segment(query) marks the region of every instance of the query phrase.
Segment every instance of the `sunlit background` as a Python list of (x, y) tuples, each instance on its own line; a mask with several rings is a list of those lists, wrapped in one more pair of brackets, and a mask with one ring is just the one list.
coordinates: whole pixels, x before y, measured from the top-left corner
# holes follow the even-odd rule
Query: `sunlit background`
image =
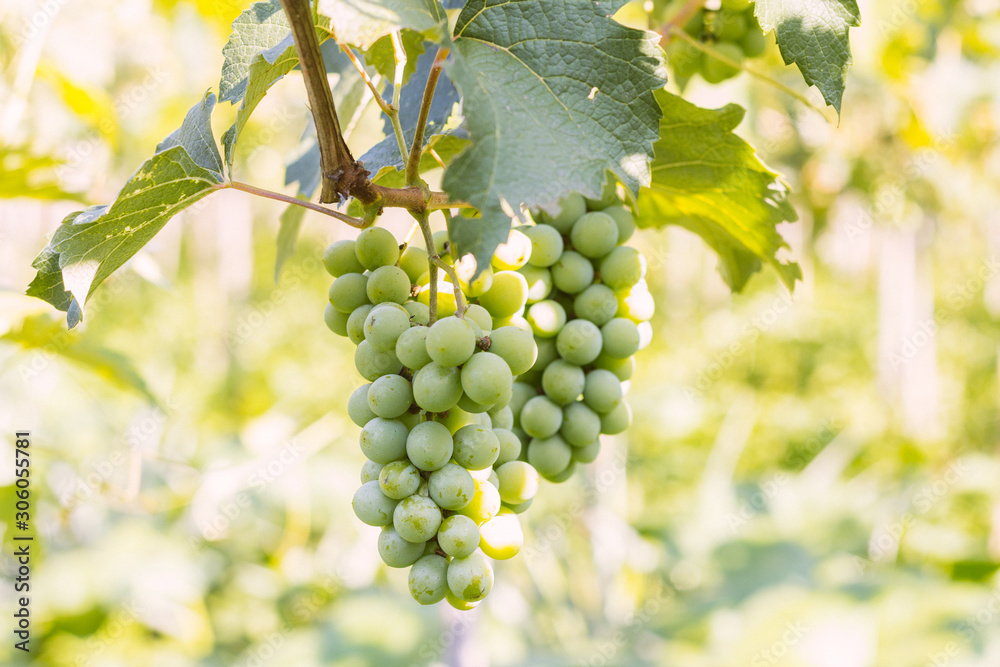
[[(749, 111), (738, 131), (789, 181), (801, 221), (782, 230), (806, 276), (792, 296), (766, 271), (740, 295), (730, 296), (701, 240), (679, 229), (639, 233), (657, 303), (654, 344), (641, 354), (628, 397), (636, 412), (631, 431), (606, 440), (600, 459), (562, 486), (547, 484), (526, 517), (526, 546), (519, 557), (498, 564), (496, 589), (473, 613), (417, 606), (406, 591), (405, 571), (384, 568), (375, 550), (376, 530), (357, 521), (349, 507), (363, 459), (345, 403), (361, 380), (352, 367), (353, 347), (323, 326), (328, 277), (319, 261), (324, 246), (352, 230), (310, 212), (296, 253), (274, 283), (275, 236), (282, 205), (232, 191), (215, 194), (175, 219), (138, 256), (93, 295), (81, 326), (67, 334), (61, 314), (22, 293), (34, 274), (29, 264), (63, 217), (83, 204), (106, 203), (208, 88), (216, 88), (229, 24), (248, 2), (198, 0), (19, 0), (0, 4), (0, 376), (0, 508), (4, 531), (2, 609), (12, 610), (13, 431), (31, 429), (36, 529), (30, 657), (13, 650), (6, 610), (0, 664), (54, 666), (454, 665), (460, 667), (565, 665), (774, 666), (994, 666), (1000, 664), (1000, 493), (998, 362), (1000, 299), (1000, 1), (862, 2), (863, 27), (851, 31), (854, 59), (841, 119), (817, 113), (762, 79), (745, 74), (717, 87), (694, 78), (684, 95), (705, 107), (738, 102)], [(272, 89), (251, 121), (237, 159), (239, 179), (278, 190), (308, 121), (301, 79), (292, 75)], [(772, 45), (752, 66), (822, 105)], [(377, 107), (372, 103), (349, 124), (349, 140), (357, 156), (382, 136)], [(225, 103), (215, 115), (217, 137), (231, 123), (236, 110)], [(643, 4), (623, 9), (622, 20), (644, 21)], [(408, 220), (389, 215), (385, 225), (405, 235)]]

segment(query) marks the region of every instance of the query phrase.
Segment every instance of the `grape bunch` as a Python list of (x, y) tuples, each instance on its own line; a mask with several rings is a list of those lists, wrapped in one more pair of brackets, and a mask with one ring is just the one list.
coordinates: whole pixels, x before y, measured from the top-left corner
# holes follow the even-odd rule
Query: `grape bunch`
[[(474, 281), (471, 268), (459, 262), (457, 270), (440, 276), (437, 267), (432, 274), (425, 249), (410, 246), (402, 252), (390, 232), (374, 227), (362, 231), (356, 241), (338, 241), (327, 249), (323, 263), (334, 277), (324, 318), (330, 330), (355, 342), (355, 366), (366, 382), (348, 400), (348, 417), (361, 428), (360, 447), (367, 458), (353, 502), (354, 512), (363, 523), (382, 528), (377, 544), (380, 556), (389, 567), (409, 567), (409, 592), (422, 605), (446, 600), (458, 609), (471, 609), (490, 592), (495, 577), (490, 559), (507, 559), (517, 554), (524, 541), (517, 515), (530, 505), (539, 487), (539, 475), (523, 458), (510, 407), (515, 377), (531, 368), (538, 354), (531, 334), (502, 322), (523, 308), (520, 273), (483, 271)], [(436, 321), (431, 322), (429, 295), (432, 278), (438, 290)], [(463, 289), (479, 302), (464, 308)], [(442, 254), (447, 257), (447, 242), (442, 239)]]
[(571, 477), (577, 463), (591, 463), (599, 454), (601, 434), (620, 434), (631, 425), (631, 409), (622, 394), (636, 367), (633, 355), (651, 341), (654, 302), (645, 282), (646, 261), (639, 250), (624, 244), (636, 230), (632, 214), (624, 207), (611, 186), (599, 202), (574, 194), (562, 201), (559, 215), (535, 214), (536, 224), (512, 228), (507, 243), (499, 248), (494, 262), (516, 270), (524, 279), (527, 295), (524, 317), (515, 316), (514, 324), (532, 332), (538, 350), (534, 365), (514, 382), (510, 407), (515, 420), (513, 431), (522, 442), (523, 458), (548, 481), (561, 482)]
[[(684, 31), (693, 38), (709, 45), (721, 54), (736, 63), (740, 63), (746, 58), (756, 58), (765, 52), (767, 43), (749, 0), (722, 0), (720, 9), (702, 9), (691, 18), (684, 27)], [(668, 57), (676, 79), (682, 87), (697, 72), (705, 81), (715, 84), (736, 76), (740, 70), (709, 54), (703, 52), (683, 39), (676, 38), (670, 41), (668, 48)]]

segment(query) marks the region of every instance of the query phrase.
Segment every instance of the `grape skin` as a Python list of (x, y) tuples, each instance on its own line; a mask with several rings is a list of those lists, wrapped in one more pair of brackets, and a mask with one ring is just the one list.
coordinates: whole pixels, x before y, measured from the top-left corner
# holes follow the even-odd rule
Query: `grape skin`
[(350, 313), (358, 307), (368, 303), (367, 287), (368, 277), (358, 273), (346, 273), (335, 279), (329, 290), (329, 303), (337, 310), (344, 313)]
[(547, 397), (559, 405), (564, 405), (575, 401), (583, 391), (585, 386), (585, 372), (578, 366), (560, 359), (552, 362), (544, 371), (542, 377), (542, 387)]
[(421, 558), (425, 547), (424, 543), (412, 543), (403, 539), (392, 526), (385, 526), (378, 537), (378, 548), (379, 554), (385, 564), (391, 567), (398, 568), (408, 567)]
[(578, 220), (574, 224), (570, 234), (571, 242), (575, 250), (584, 256), (592, 259), (602, 257), (612, 251), (618, 242), (618, 227), (614, 220), (606, 214), (599, 212), (592, 212), (584, 215)]
[(479, 601), (486, 597), (492, 588), (494, 581), (494, 575), (492, 567), (484, 555), (477, 551), (464, 558), (454, 558), (448, 567), (447, 580), (450, 591), (458, 598), (465, 601)]
[(338, 277), (346, 273), (362, 273), (366, 269), (358, 260), (355, 253), (355, 242), (351, 240), (340, 240), (329, 246), (324, 253), (323, 260), (324, 267), (331, 276)]
[(446, 427), (438, 422), (426, 421), (418, 424), (410, 430), (406, 443), (406, 451), (408, 459), (420, 470), (432, 472), (442, 468), (452, 458), (454, 447), (452, 435)]
[(408, 588), (413, 598), (422, 605), (430, 605), (443, 600), (448, 590), (447, 581), (448, 562), (444, 557), (434, 554), (430, 554), (422, 557), (413, 564), (408, 575)]
[(379, 527), (391, 525), (393, 521), (393, 513), (399, 501), (387, 497), (381, 490), (378, 481), (369, 481), (362, 484), (355, 493), (352, 502), (352, 507), (357, 517), (365, 524)]
[(448, 510), (459, 510), (468, 505), (473, 499), (476, 490), (475, 481), (466, 469), (457, 464), (449, 463), (438, 470), (431, 473), (428, 479), (429, 497), (443, 509)]
[(438, 542), (442, 550), (450, 556), (461, 558), (469, 556), (478, 548), (480, 541), (480, 530), (477, 524), (470, 518), (460, 514), (454, 514), (444, 519), (438, 532)]
[(527, 401), (522, 409), (520, 416), (520, 422), (521, 426), (529, 436), (536, 438), (547, 438), (557, 433), (562, 424), (563, 414), (561, 408), (549, 398), (545, 396), (537, 396)]
[(510, 392), (513, 380), (511, 369), (501, 357), (489, 352), (481, 352), (472, 356), (464, 365), (461, 372), (461, 380), (464, 391), (472, 400), (482, 405), (491, 406), (497, 404), (504, 395)]
[(377, 463), (386, 464), (402, 459), (405, 455), (408, 430), (402, 422), (396, 419), (387, 419), (376, 417), (368, 422), (362, 430), (360, 437), (360, 443), (362, 451), (367, 458)]
[(375, 380), (369, 388), (367, 397), (370, 410), (377, 416), (389, 419), (400, 417), (409, 410), (413, 400), (413, 396), (410, 382), (398, 375), (385, 375)]
[(415, 373), (412, 384), (415, 402), (423, 409), (429, 412), (443, 412), (448, 411), (455, 407), (462, 395), (461, 373), (458, 368), (442, 366), (435, 362), (430, 362)]
[(399, 247), (391, 232), (383, 228), (375, 227), (370, 227), (359, 234), (355, 242), (355, 250), (357, 259), (367, 270), (374, 270), (381, 267), (395, 264), (399, 258)]
[(427, 350), (432, 360), (441, 366), (457, 366), (466, 362), (472, 356), (476, 346), (476, 339), (471, 326), (465, 319), (451, 316), (439, 320), (430, 327), (427, 337)]
[(432, 499), (419, 495), (410, 495), (399, 502), (394, 509), (393, 518), (393, 525), (399, 535), (405, 540), (416, 543), (425, 542), (435, 536), (442, 521), (442, 514), (440, 508)]

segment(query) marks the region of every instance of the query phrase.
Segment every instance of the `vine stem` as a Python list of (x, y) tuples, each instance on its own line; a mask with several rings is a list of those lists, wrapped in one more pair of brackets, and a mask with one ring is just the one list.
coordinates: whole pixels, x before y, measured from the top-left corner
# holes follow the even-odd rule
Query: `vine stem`
[(330, 208), (295, 197), (268, 190), (244, 183), (235, 181), (229, 181), (213, 187), (217, 190), (232, 189), (248, 193), (253, 195), (303, 207), (337, 219), (353, 227), (361, 229), (368, 226), (365, 220), (351, 216), (345, 214)]
[(391, 39), (393, 47), (395, 65), (394, 74), (392, 112), (388, 113), (400, 153), (401, 159), (405, 162), (408, 154), (405, 137), (399, 117), (400, 99), (407, 59), (405, 50), (402, 43), (400, 31), (396, 30), (391, 33)]
[(454, 267), (441, 259), (435, 251), (433, 258), (433, 263), (443, 270), (451, 278), (456, 304), (456, 316), (460, 318), (464, 316), (466, 309), (465, 299), (461, 289), (457, 273)]
[(426, 212), (410, 212), (417, 222), (424, 238), (425, 245), (428, 251), (429, 285), (430, 292), (429, 297), (429, 311), (428, 326), (433, 325), (437, 318), (437, 267), (435, 264), (435, 259), (439, 259), (437, 255), (429, 222)]
[(380, 109), (389, 116), (394, 112), (398, 113), (398, 109), (394, 110), (390, 103), (386, 102), (377, 89), (373, 81), (356, 55), (350, 47), (345, 44), (340, 46), (351, 61), (368, 87)]
[(419, 165), (422, 153), (425, 131), (430, 109), (434, 96), (437, 84), (445, 61), (449, 52), (447, 48), (440, 47), (430, 69), (424, 91), (413, 140), (406, 164), (406, 184), (411, 185), (416, 185), (419, 179)]

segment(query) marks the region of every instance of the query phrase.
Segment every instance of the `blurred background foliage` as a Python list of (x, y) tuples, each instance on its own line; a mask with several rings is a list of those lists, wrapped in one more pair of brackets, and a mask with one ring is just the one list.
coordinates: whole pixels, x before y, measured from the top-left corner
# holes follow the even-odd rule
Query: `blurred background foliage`
[[(32, 583), (33, 649), (30, 660), (3, 642), (0, 663), (53, 666), (186, 665), (416, 665), (947, 666), (1000, 665), (1000, 420), (997, 373), (1000, 302), (1000, 1), (862, 2), (863, 27), (851, 31), (854, 59), (841, 119), (831, 121), (747, 72), (717, 87), (693, 77), (684, 96), (705, 107), (736, 101), (749, 109), (739, 132), (790, 182), (801, 221), (782, 229), (806, 275), (792, 298), (765, 272), (740, 295), (729, 295), (701, 241), (678, 229), (640, 234), (658, 307), (655, 344), (643, 352), (630, 391), (636, 423), (628, 434), (609, 439), (598, 462), (558, 489), (548, 485), (527, 515), (526, 546), (519, 558), (499, 564), (495, 593), (472, 614), (416, 606), (405, 591), (405, 573), (380, 566), (373, 529), (357, 522), (349, 508), (362, 460), (344, 405), (357, 383), (349, 345), (331, 335), (321, 321), (328, 279), (318, 260), (326, 244), (351, 232), (308, 214), (299, 248), (273, 283), (278, 204), (231, 192), (217, 194), (185, 212), (93, 296), (79, 329), (67, 333), (58, 313), (22, 294), (43, 239), (78, 202), (105, 203), (217, 77), (229, 24), (247, 2), (194, 0), (23, 1), (0, 6), (0, 422), (0, 460), (13, 461), (13, 430), (31, 429), (37, 545)], [(278, 189), (308, 121), (300, 82), (294, 75), (274, 88), (252, 120), (238, 160), (242, 180)], [(752, 68), (799, 91), (804, 84), (771, 43)], [(357, 155), (381, 137), (377, 109), (372, 104), (348, 130)], [(10, 577), (12, 467), (0, 466), (4, 530), (3, 575)], [(633, 3), (621, 10), (622, 21), (656, 27), (673, 9), (660, 3)], [(228, 126), (235, 111), (226, 105), (216, 114), (216, 131)], [(401, 217), (386, 216), (386, 226), (403, 235), (410, 225)], [(0, 591), (6, 610), (14, 603), (9, 580)]]

